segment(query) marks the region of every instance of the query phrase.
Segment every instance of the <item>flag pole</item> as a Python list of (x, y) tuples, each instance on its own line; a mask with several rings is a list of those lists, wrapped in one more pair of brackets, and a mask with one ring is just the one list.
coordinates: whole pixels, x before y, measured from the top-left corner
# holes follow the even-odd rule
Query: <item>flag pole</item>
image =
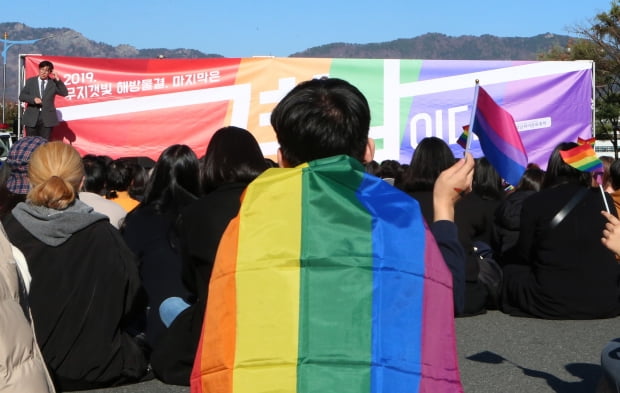
[(606, 199), (605, 194), (603, 187), (601, 183), (599, 183), (599, 189), (600, 189), (607, 213), (610, 213), (611, 215), (608, 203)]
[(475, 81), (474, 97), (469, 126), (469, 131), (467, 139), (465, 151), (464, 155), (466, 156), (469, 151), (470, 151), (471, 141), (473, 137), (475, 116), (477, 104), (479, 88), (479, 81), (477, 78)]

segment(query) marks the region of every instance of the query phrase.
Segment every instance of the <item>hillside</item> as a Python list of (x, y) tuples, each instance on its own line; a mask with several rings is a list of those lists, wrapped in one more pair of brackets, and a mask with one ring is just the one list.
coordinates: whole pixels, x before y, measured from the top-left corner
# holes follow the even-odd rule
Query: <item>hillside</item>
[[(437, 33), (430, 33), (418, 37), (387, 42), (365, 44), (333, 43), (303, 50), (290, 55), (290, 57), (363, 58), (389, 58), (503, 60), (536, 60), (538, 55), (556, 46), (566, 47), (571, 37), (549, 34), (543, 34), (532, 37), (498, 37), (489, 35), (452, 37)], [(34, 53), (53, 56), (104, 57), (123, 58), (153, 58), (162, 56), (168, 58), (214, 58), (223, 56), (186, 48), (169, 49), (165, 48), (138, 49), (130, 45), (113, 46), (105, 43), (89, 40), (80, 33), (68, 28), (32, 28), (21, 23), (0, 23), (0, 34), (7, 32), (9, 40), (21, 41), (45, 38), (33, 44), (17, 44), (7, 50), (6, 69), (6, 100), (16, 102), (18, 94), (17, 80), (19, 54)]]
[(566, 47), (571, 38), (567, 36), (556, 35), (548, 33), (530, 37), (500, 37), (489, 35), (452, 37), (438, 33), (429, 33), (413, 38), (396, 40), (382, 43), (360, 44), (334, 43), (308, 49), (291, 55), (291, 57), (361, 58), (399, 58), (459, 60), (536, 60), (539, 54), (547, 52), (555, 46)]

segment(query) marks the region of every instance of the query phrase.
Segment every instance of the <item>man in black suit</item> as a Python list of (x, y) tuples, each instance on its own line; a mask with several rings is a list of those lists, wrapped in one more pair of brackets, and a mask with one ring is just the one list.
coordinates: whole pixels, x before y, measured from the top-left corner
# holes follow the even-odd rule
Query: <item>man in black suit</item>
[(48, 61), (42, 61), (39, 65), (39, 76), (27, 79), (24, 87), (19, 96), (19, 100), (28, 104), (23, 117), (23, 121), (26, 128), (26, 132), (28, 136), (40, 136), (49, 140), (50, 135), (53, 127), (59, 124), (54, 101), (56, 95), (63, 96), (67, 96), (68, 92), (67, 87), (60, 79), (57, 73), (53, 73), (53, 64)]

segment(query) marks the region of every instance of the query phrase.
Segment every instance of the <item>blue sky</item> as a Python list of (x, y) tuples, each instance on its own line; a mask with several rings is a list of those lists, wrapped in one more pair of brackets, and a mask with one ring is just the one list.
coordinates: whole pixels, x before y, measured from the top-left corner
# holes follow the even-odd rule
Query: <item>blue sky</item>
[(422, 0), (323, 0), (271, 1), (153, 0), (149, 1), (113, 0), (100, 1), (80, 0), (63, 0), (52, 2), (20, 2), (3, 8), (0, 22), (21, 22), (31, 27), (67, 27), (82, 33), (86, 38), (113, 45), (128, 44), (139, 49), (152, 48), (188, 48), (231, 57), (250, 57), (256, 55), (286, 56), (308, 48), (335, 42), (358, 43), (384, 42), (400, 38), (410, 38), (430, 32), (437, 32), (453, 36), (490, 34), (504, 37), (513, 36), (527, 37), (543, 33), (569, 34), (575, 25), (589, 26), (596, 14), (610, 10), (611, 0), (521, 0), (515, 3), (494, 0), (446, 1)]

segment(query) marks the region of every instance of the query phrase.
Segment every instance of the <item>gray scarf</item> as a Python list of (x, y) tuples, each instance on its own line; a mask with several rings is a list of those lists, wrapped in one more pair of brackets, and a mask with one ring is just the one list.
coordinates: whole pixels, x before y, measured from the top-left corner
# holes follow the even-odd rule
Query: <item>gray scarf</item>
[(60, 245), (69, 239), (76, 232), (100, 220), (108, 220), (107, 216), (94, 212), (93, 208), (78, 200), (64, 210), (57, 210), (47, 207), (34, 205), (28, 202), (21, 202), (12, 210), (12, 214), (21, 225), (37, 239), (50, 246), (56, 246)]

